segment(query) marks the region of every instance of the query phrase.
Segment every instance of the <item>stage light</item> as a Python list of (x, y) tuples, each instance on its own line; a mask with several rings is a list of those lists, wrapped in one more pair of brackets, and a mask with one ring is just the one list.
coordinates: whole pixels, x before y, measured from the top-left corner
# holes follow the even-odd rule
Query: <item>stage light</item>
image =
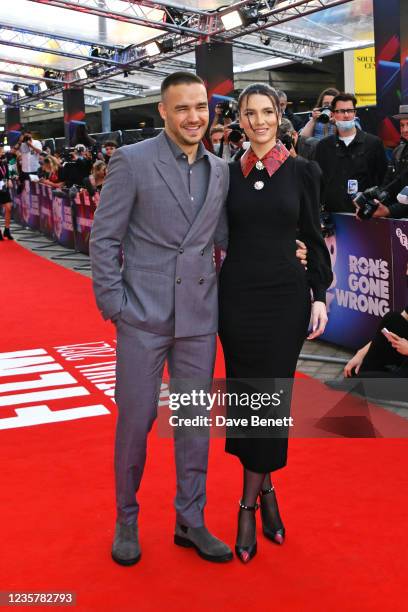
[(44, 70), (44, 78), (49, 79), (58, 79), (59, 76), (58, 73), (52, 70)]
[(43, 81), (39, 83), (39, 89), (42, 93), (43, 92), (47, 90), (47, 84)]
[(255, 5), (252, 6), (244, 7), (239, 10), (240, 17), (244, 26), (247, 26), (258, 23), (259, 16), (258, 7)]
[(174, 43), (173, 39), (167, 38), (169, 39), (164, 39), (162, 42), (158, 43), (159, 48), (162, 53), (166, 53), (171, 52), (174, 50)]
[(144, 58), (141, 62), (140, 60), (139, 66), (140, 68), (149, 67), (150, 65), (150, 64), (149, 60), (145, 59)]
[(85, 69), (83, 68), (76, 70), (77, 77), (81, 80), (86, 79), (87, 77), (87, 73)]
[(268, 46), (269, 46), (271, 42), (271, 38), (265, 33), (261, 32), (260, 37), (260, 41), (263, 45)]
[(171, 18), (175, 24), (180, 25), (184, 20), (184, 14), (179, 10), (172, 7), (168, 7), (167, 9), (167, 13)]
[(226, 31), (228, 31), (243, 25), (243, 21), (239, 12), (235, 10), (229, 13), (227, 13), (221, 16), (221, 20)]
[(4, 104), (4, 102), (2, 98), (0, 98), (0, 106), (3, 106)]
[(111, 55), (111, 51), (103, 47), (95, 46), (94, 45), (91, 49), (90, 56), (93, 57), (105, 59), (109, 59)]
[(160, 54), (160, 50), (159, 45), (155, 42), (149, 43), (151, 44), (146, 45), (145, 50), (148, 56), (151, 57)]

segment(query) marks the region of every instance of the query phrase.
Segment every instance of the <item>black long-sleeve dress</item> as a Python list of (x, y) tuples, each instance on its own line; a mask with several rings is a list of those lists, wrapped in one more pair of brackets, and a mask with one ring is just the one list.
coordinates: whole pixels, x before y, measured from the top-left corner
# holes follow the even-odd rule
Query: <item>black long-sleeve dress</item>
[[(248, 389), (248, 379), (254, 381), (252, 390), (276, 390), (273, 383), (265, 385), (265, 380), (293, 377), (301, 348), (307, 334), (311, 307), (311, 288), (315, 300), (325, 301), (325, 293), (332, 280), (330, 257), (320, 231), (319, 214), (319, 169), (314, 163), (298, 158), (289, 157), (271, 177), (265, 169), (253, 168), (245, 179), (239, 162), (230, 164), (230, 186), (226, 207), (228, 226), (228, 250), (220, 275), (219, 298), (219, 333), (225, 356), (228, 392), (239, 389), (232, 380), (246, 379), (241, 391)], [(227, 433), (226, 451), (238, 456), (245, 468), (255, 472), (265, 473), (279, 469), (287, 463), (287, 431), (282, 435), (264, 428), (259, 438), (250, 427), (239, 433)], [(295, 256), (297, 231), (308, 247), (308, 267), (307, 272)], [(227, 416), (258, 414), (250, 408), (238, 408), (230, 404)], [(263, 189), (257, 190), (253, 187), (258, 180), (264, 183)], [(278, 416), (283, 416), (281, 405)]]

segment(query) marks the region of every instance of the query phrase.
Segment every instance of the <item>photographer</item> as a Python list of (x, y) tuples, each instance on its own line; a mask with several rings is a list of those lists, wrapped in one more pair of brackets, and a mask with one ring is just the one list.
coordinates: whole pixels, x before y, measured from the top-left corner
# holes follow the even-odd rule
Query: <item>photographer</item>
[(42, 151), (42, 146), (40, 141), (33, 139), (30, 131), (25, 131), (20, 137), (15, 147), (19, 152), (21, 156), (21, 165), (22, 171), (20, 177), (21, 181), (30, 180), (29, 175), (38, 175), (38, 172), (40, 164), (40, 155)]
[(298, 153), (297, 152), (298, 134), (290, 120), (283, 117), (278, 130), (278, 139), (282, 142), (289, 152), (292, 157), (297, 157)]
[(333, 100), (340, 92), (334, 88), (328, 88), (321, 92), (311, 115), (310, 119), (301, 130), (301, 135), (304, 139), (312, 137), (318, 140), (320, 140), (328, 136), (336, 134), (335, 120), (331, 113), (331, 109)]
[(69, 158), (64, 164), (62, 176), (68, 189), (73, 186), (82, 186), (84, 179), (90, 175), (92, 167), (92, 161), (89, 157), (85, 146), (81, 144), (77, 144), (73, 150), (69, 150), (65, 152), (65, 156)]
[(384, 182), (383, 190), (388, 193), (386, 198), (383, 203), (377, 199), (373, 200), (377, 206), (372, 218), (387, 217), (397, 219), (408, 217), (408, 204), (399, 202), (402, 198), (401, 193), (408, 184), (408, 105), (401, 105), (399, 114), (392, 118), (400, 120), (400, 128), (401, 140), (399, 145), (394, 149), (392, 157), (392, 162), (388, 169)]
[[(223, 159), (227, 162), (238, 160), (242, 155), (244, 151), (242, 147), (245, 140), (245, 136), (243, 131), (240, 127), (238, 123), (230, 123), (223, 126), (223, 132), (222, 139), (218, 137), (219, 132), (217, 129), (218, 142), (213, 143), (214, 153)], [(211, 130), (209, 134), (214, 134)]]
[(332, 118), (336, 122), (337, 133), (322, 139), (317, 145), (315, 158), (322, 171), (322, 203), (326, 212), (338, 212), (355, 213), (355, 206), (353, 201), (358, 192), (363, 192), (374, 185), (382, 185), (387, 169), (387, 162), (383, 142), (377, 137), (356, 128), (356, 106), (357, 100), (353, 94), (343, 93), (334, 98), (332, 104)]

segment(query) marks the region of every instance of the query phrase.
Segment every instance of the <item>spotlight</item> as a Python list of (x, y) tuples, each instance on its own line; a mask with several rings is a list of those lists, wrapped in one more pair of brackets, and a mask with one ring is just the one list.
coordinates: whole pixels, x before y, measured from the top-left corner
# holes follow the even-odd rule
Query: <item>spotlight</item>
[(145, 59), (144, 59), (140, 61), (139, 66), (140, 68), (149, 67), (150, 65), (150, 64), (149, 60)]
[(89, 77), (94, 78), (92, 77), (97, 77), (99, 74), (99, 70), (98, 66), (93, 66), (86, 70), (87, 75), (87, 79)]
[(258, 22), (259, 16), (258, 9), (256, 5), (245, 7), (239, 9), (239, 13), (242, 20), (243, 26), (248, 26), (254, 24)]
[(87, 73), (85, 69), (81, 68), (82, 69), (78, 69), (76, 73), (78, 78), (81, 80), (83, 80), (87, 78)]
[(167, 9), (167, 13), (168, 15), (172, 20), (175, 24), (180, 25), (184, 20), (184, 15), (181, 11), (176, 9), (172, 7), (168, 7)]
[(2, 98), (0, 98), (0, 107), (4, 105), (4, 102)]
[(39, 83), (39, 89), (42, 93), (43, 92), (47, 90), (47, 84), (43, 81)]
[(44, 70), (44, 78), (49, 79), (58, 79), (58, 75), (59, 76), (56, 71), (50, 70)]
[(91, 49), (90, 56), (92, 57), (104, 59), (108, 59), (110, 58), (112, 54), (111, 50), (105, 48), (100, 46), (92, 46)]
[(151, 57), (160, 54), (160, 50), (159, 45), (155, 42), (149, 43), (151, 44), (146, 45), (145, 50), (148, 56)]
[(229, 13), (227, 13), (221, 16), (221, 20), (226, 31), (234, 29), (243, 25), (243, 21), (239, 12), (235, 10)]
[(270, 45), (271, 41), (271, 39), (266, 33), (262, 32), (260, 34), (260, 41), (263, 45), (268, 46)]
[(169, 38), (168, 38), (161, 41), (163, 42), (158, 43), (159, 48), (162, 53), (166, 53), (171, 52), (174, 50), (174, 43), (173, 39)]

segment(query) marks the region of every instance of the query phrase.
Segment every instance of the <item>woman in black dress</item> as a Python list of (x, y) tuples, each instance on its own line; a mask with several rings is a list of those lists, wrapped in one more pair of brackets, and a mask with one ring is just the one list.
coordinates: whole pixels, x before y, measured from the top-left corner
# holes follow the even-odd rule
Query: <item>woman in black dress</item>
[[(239, 162), (230, 163), (230, 188), (226, 206), (228, 229), (228, 250), (220, 275), (220, 317), (219, 332), (225, 356), (228, 391), (241, 392), (279, 392), (282, 386), (275, 387), (274, 378), (290, 379), (294, 376), (297, 360), (311, 320), (312, 330), (308, 338), (312, 339), (323, 333), (327, 320), (324, 295), (332, 280), (330, 258), (320, 231), (319, 214), (319, 169), (313, 162), (291, 157), (286, 148), (275, 138), (281, 118), (279, 100), (274, 89), (261, 83), (246, 87), (239, 99), (240, 124), (249, 138), (251, 146)], [(243, 562), (249, 561), (256, 553), (256, 535), (255, 512), (259, 495), (264, 535), (277, 543), (283, 543), (285, 532), (280, 516), (270, 473), (285, 466), (287, 455), (287, 428), (281, 434), (265, 429), (258, 435), (250, 426), (237, 433), (227, 434), (226, 451), (237, 456), (243, 465), (243, 490), (238, 518), (236, 553)], [(297, 231), (308, 247), (308, 263), (306, 271), (295, 255)], [(265, 415), (265, 411), (254, 412), (250, 409), (229, 404), (228, 415), (252, 418), (251, 414)], [(290, 400), (285, 403), (288, 414)], [(281, 406), (278, 416), (283, 416)]]
[[(8, 162), (7, 157), (4, 152), (4, 145), (0, 141), (0, 207), (4, 207), (5, 222), (4, 237), (10, 240), (14, 240), (10, 232), (10, 228), (12, 204), (12, 200), (10, 192), (11, 181), (9, 174)], [(0, 240), (3, 240), (3, 235), (0, 228)]]

